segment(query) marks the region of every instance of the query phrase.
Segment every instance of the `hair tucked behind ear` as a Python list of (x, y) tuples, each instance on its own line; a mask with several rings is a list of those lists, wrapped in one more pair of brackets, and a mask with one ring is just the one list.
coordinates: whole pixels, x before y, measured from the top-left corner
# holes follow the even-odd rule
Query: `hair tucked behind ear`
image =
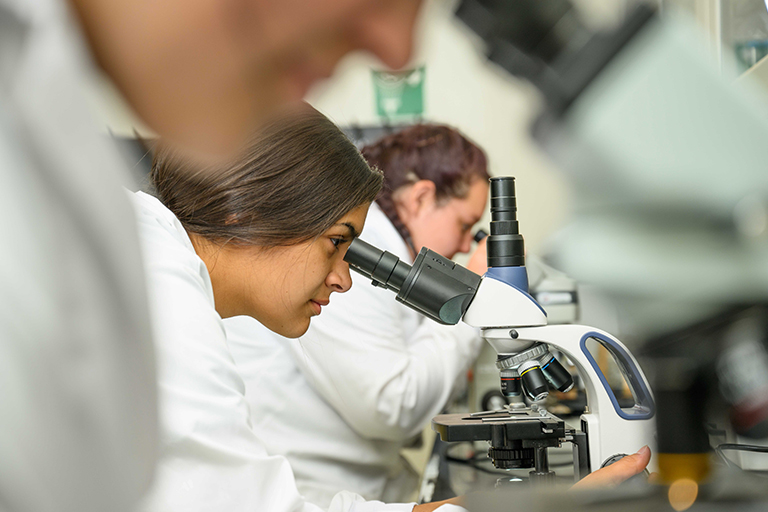
[(398, 216), (392, 195), (399, 189), (421, 180), (429, 180), (435, 184), (437, 200), (442, 202), (455, 198), (465, 198), (472, 183), (477, 179), (489, 180), (486, 153), (457, 130), (447, 126), (426, 124), (411, 127), (381, 138), (375, 143), (364, 147), (361, 151), (367, 162), (384, 173), (384, 185), (375, 201), (390, 220), (411, 249), (416, 252), (408, 230)]
[(158, 197), (179, 219), (186, 230), (212, 241), (271, 247), (299, 243), (321, 235), (352, 209), (374, 200), (381, 187), (382, 177), (378, 171), (372, 171), (353, 144), (331, 121), (305, 102), (286, 112), (259, 130), (240, 157), (227, 165), (214, 168), (195, 167), (168, 148), (160, 148), (156, 153), (150, 176)]

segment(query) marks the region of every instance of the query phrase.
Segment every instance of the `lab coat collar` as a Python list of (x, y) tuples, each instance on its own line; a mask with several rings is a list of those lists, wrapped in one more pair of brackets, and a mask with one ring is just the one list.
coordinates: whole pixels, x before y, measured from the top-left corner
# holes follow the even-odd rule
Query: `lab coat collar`
[(172, 211), (167, 208), (160, 200), (153, 196), (141, 191), (134, 193), (129, 193), (137, 212), (151, 216), (162, 226), (176, 239), (191, 251), (196, 252), (188, 234), (181, 223)]
[(364, 228), (361, 235), (361, 239), (371, 242), (385, 244), (372, 239), (369, 241), (366, 237), (366, 231), (376, 233), (377, 237), (383, 238), (387, 241), (386, 246), (391, 247), (388, 250), (397, 256), (403, 261), (409, 264), (413, 264), (413, 258), (407, 245), (394, 225), (378, 205), (375, 201), (370, 206), (366, 223), (366, 227), (371, 226), (369, 229)]

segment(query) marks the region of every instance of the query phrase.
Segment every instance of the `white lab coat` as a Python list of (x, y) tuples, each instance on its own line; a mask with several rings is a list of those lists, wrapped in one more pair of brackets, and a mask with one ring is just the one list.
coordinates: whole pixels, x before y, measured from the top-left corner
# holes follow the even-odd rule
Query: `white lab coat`
[[(270, 455), (251, 427), (251, 413), (245, 398), (245, 385), (230, 352), (222, 321), (215, 309), (211, 281), (204, 263), (196, 254), (188, 236), (176, 217), (156, 199), (144, 193), (137, 193), (134, 198), (139, 217), (139, 230), (149, 278), (149, 290), (157, 344), (161, 427), (161, 457), (155, 486), (144, 507), (147, 511), (296, 512), (321, 511), (320, 507), (307, 503), (297, 490), (289, 463), (283, 456)], [(343, 492), (335, 496), (329, 508), (331, 512), (354, 511), (408, 512), (414, 504), (385, 504), (378, 502), (366, 502), (356, 494)]]
[[(477, 330), (466, 325), (444, 326), (426, 318), (396, 301), (393, 292), (373, 287), (369, 281), (353, 272), (353, 288), (345, 294), (332, 294), (330, 303), (311, 323), (309, 331), (298, 340), (290, 340), (272, 333), (250, 317), (237, 317), (225, 320), (231, 349), (246, 385), (246, 396), (251, 406), (253, 427), (271, 453), (285, 455), (291, 463), (301, 493), (316, 503), (327, 504), (338, 490), (349, 489), (369, 499), (404, 500), (417, 485), (417, 477), (405, 468), (398, 453), (448, 402), (455, 384), (461, 380), (479, 352), (482, 342)], [(392, 224), (377, 205), (372, 204), (361, 238), (409, 263), (413, 260), (404, 242)]]
[(0, 0), (0, 293), (0, 509), (46, 511), (131, 511), (149, 486), (156, 459), (156, 385), (147, 300), (133, 212), (121, 186), (129, 176), (128, 168), (106, 134), (98, 131), (89, 112), (89, 94), (95, 72), (82, 39), (70, 16), (67, 3), (53, 0)]

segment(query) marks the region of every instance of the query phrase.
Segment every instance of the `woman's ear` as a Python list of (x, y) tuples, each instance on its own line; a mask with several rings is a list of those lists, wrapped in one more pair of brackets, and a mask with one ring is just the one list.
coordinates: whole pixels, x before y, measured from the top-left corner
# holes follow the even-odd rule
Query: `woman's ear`
[(436, 199), (436, 188), (434, 182), (427, 180), (419, 180), (406, 188), (396, 195), (395, 201), (398, 208), (398, 217), (405, 223), (418, 216), (425, 209), (433, 206)]

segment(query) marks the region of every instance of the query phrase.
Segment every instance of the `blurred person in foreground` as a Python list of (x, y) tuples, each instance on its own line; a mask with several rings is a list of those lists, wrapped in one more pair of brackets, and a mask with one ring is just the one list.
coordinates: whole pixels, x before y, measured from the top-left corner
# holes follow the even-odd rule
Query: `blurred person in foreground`
[(120, 511), (133, 509), (150, 484), (157, 453), (156, 381), (150, 321), (133, 211), (122, 188), (129, 176), (124, 161), (90, 117), (88, 95), (99, 72), (105, 72), (144, 121), (165, 139), (203, 158), (222, 158), (234, 153), (260, 119), (281, 104), (299, 99), (314, 80), (329, 75), (339, 58), (354, 48), (368, 49), (393, 68), (407, 63), (419, 0), (161, 0), (0, 0), (0, 212), (5, 248), (0, 259), (0, 495), (3, 510)]

